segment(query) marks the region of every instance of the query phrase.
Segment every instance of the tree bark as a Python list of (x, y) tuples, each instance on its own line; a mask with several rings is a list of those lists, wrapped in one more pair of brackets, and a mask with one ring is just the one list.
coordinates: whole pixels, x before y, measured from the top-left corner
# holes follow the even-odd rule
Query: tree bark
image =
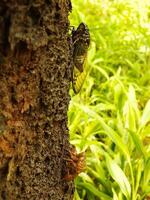
[(68, 18), (68, 14), (71, 9), (71, 5), (70, 0), (0, 0), (0, 25), (1, 29), (0, 34), (0, 199), (5, 200), (28, 199), (53, 200), (72, 199), (73, 191), (73, 185), (72, 181), (68, 182), (64, 179), (66, 164), (64, 161), (70, 150), (70, 146), (68, 141), (67, 114), (69, 99), (69, 91), (71, 70), (70, 63), (70, 39), (68, 33), (69, 23)]

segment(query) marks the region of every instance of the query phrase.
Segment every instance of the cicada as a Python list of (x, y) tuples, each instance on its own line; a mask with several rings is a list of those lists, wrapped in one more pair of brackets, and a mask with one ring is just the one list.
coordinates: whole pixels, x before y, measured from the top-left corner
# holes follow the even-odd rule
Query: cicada
[(76, 94), (79, 93), (82, 87), (84, 82), (87, 75), (87, 73), (85, 69), (84, 70), (85, 61), (87, 57), (87, 54), (90, 43), (90, 35), (89, 30), (86, 24), (82, 23), (80, 23), (80, 24), (76, 30), (74, 28), (72, 31), (73, 52), (73, 61), (72, 74), (71, 79), (72, 77), (72, 85), (73, 89)]

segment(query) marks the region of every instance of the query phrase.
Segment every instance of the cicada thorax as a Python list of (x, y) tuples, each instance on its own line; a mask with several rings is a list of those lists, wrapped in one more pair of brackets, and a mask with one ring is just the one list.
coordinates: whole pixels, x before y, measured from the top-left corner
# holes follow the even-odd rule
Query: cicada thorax
[(75, 93), (78, 93), (82, 87), (83, 84), (86, 77), (86, 73), (84, 67), (85, 62), (87, 55), (88, 50), (90, 43), (90, 36), (89, 31), (86, 24), (82, 23), (81, 23), (76, 30), (73, 29), (72, 33), (73, 51), (73, 66), (72, 77), (72, 81), (73, 89)]

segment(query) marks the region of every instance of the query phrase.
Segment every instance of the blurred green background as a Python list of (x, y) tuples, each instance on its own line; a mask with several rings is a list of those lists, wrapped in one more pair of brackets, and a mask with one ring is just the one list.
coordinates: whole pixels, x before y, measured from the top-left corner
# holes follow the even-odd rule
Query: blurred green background
[(78, 152), (86, 151), (86, 170), (79, 175), (75, 180), (76, 188), (74, 199), (79, 200), (146, 200), (150, 199), (150, 104), (150, 0), (72, 0), (73, 11), (70, 15), (70, 21), (71, 25), (76, 27), (82, 22), (86, 23), (89, 27), (91, 38), (91, 42), (87, 58), (87, 64), (90, 70), (79, 94), (75, 95), (72, 89), (70, 90), (71, 100), (68, 115), (68, 124), (70, 132), (70, 140), (72, 144), (76, 146)]

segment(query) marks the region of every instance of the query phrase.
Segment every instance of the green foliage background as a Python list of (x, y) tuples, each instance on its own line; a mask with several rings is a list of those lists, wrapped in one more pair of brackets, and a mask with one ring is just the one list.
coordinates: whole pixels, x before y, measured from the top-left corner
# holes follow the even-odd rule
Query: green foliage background
[(150, 97), (150, 0), (72, 0), (73, 10), (70, 16), (71, 25), (78, 26), (80, 22), (84, 22), (89, 26), (91, 37), (91, 43), (87, 59), (87, 65), (91, 68), (81, 91), (78, 95), (75, 95), (71, 89), (70, 93), (72, 97), (68, 114), (71, 144), (74, 144), (79, 152), (86, 151), (86, 170), (79, 175), (75, 180), (76, 188), (74, 200), (78, 200), (83, 199), (88, 200), (141, 200), (150, 198)]

